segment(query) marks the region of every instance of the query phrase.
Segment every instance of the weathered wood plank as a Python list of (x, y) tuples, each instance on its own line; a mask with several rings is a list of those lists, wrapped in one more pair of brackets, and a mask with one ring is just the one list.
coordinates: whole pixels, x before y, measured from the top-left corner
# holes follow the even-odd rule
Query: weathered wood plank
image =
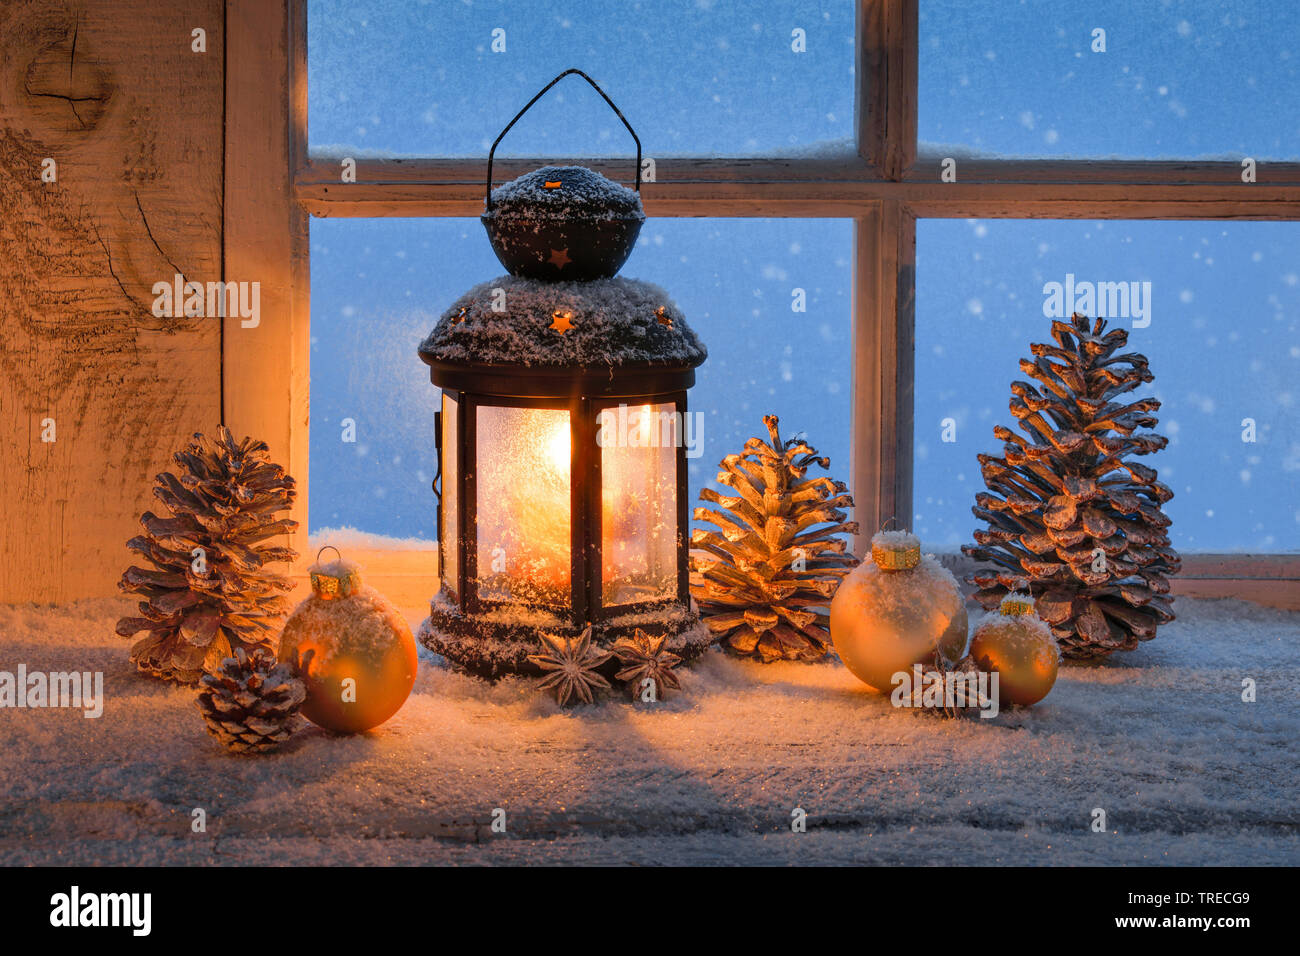
[[(156, 505), (151, 481), (192, 431), (212, 429), (219, 416), (219, 322), (205, 318), (154, 317), (152, 285), (180, 274), (202, 283), (220, 279), (222, 144), (221, 91), (223, 65), (221, 0), (101, 3), (12, 0), (0, 6), (0, 299), (6, 309), (0, 328), (0, 588), (0, 601), (54, 601), (110, 593), (130, 557), (123, 543), (138, 530), (138, 514)], [(193, 52), (191, 30), (206, 30), (206, 52)], [(56, 182), (42, 182), (42, 159), (55, 161)], [(54, 442), (41, 441), (44, 419), (54, 419)]]
[[(1300, 219), (1300, 186), (1269, 184), (1118, 184), (885, 182), (877, 180), (736, 180), (690, 179), (666, 165), (660, 167), (660, 181), (643, 187), (642, 198), (648, 216), (862, 216), (872, 204), (890, 200), (905, 203), (917, 217), (952, 218), (1220, 219), (1281, 220)], [(359, 178), (356, 183), (322, 182), (310, 177), (296, 184), (295, 197), (306, 211), (320, 217), (447, 216), (477, 217), (483, 210), (483, 181), (373, 181)], [(360, 178), (366, 164), (357, 164)]]
[[(1172, 590), (1176, 596), (1203, 598), (1235, 598), (1285, 610), (1300, 610), (1300, 554), (1211, 554), (1182, 554), (1182, 570), (1170, 579)], [(938, 556), (941, 562), (955, 574), (967, 593), (974, 591), (963, 579), (979, 566), (974, 560), (961, 553), (945, 553)]]
[(853, 433), (852, 437), (854, 514), (861, 527), (856, 544), (859, 555), (869, 548), (870, 537), (892, 518), (895, 528), (907, 528), (911, 525), (914, 289), (915, 258), (914, 221), (898, 203), (885, 203), (856, 223), (853, 346)]
[[(1260, 163), (1257, 183), (1242, 183), (1240, 165), (1232, 161), (1181, 161), (997, 160), (957, 157), (957, 183), (940, 183), (941, 154), (928, 154), (916, 159), (902, 178), (903, 184), (957, 186), (1023, 184), (1054, 184), (1167, 187), (1204, 184), (1225, 191), (1300, 186), (1300, 163)], [(657, 182), (644, 184), (648, 190), (660, 183), (733, 183), (754, 185), (797, 182), (851, 182), (898, 186), (860, 157), (847, 153), (842, 156), (792, 157), (656, 157)], [(357, 184), (476, 184), (481, 199), (485, 182), (486, 158), (416, 158), (370, 157), (356, 155)], [(550, 163), (579, 163), (618, 181), (629, 181), (627, 157), (504, 157), (494, 161), (494, 181), (498, 184)], [(318, 153), (305, 159), (295, 180), (299, 185), (340, 184), (340, 158)]]
[(859, 152), (884, 180), (901, 179), (914, 161), (917, 143), (918, 0), (861, 0), (859, 17), (858, 60), (860, 102), (865, 102), (865, 110), (859, 105)]
[[(261, 312), (258, 324), (250, 328), (238, 315), (227, 318), (223, 351), (225, 370), (225, 420), (234, 433), (254, 435), (268, 443), (272, 457), (297, 479), (298, 497), (291, 514), (300, 528), (283, 543), (303, 553), (306, 549), (308, 477), (310, 340), (307, 217), (293, 202), (290, 183), (291, 163), (305, 133), (305, 76), (291, 68), (291, 36), (301, 29), (300, 19), (290, 20), (288, 0), (227, 0), (227, 40), (230, 63), (256, 63), (257, 69), (230, 69), (226, 76), (226, 113), (225, 262), (227, 281), (259, 281)], [(299, 565), (310, 563), (304, 552)]]

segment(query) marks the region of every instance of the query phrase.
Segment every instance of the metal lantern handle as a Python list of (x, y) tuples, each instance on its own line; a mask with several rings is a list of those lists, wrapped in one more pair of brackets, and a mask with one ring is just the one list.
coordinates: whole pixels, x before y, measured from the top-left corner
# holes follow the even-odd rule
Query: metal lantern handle
[(573, 67), (558, 75), (531, 99), (515, 116), (494, 141), (489, 152), (486, 191), (486, 209), (491, 212), (492, 172), (495, 150), (500, 142), (521, 117), (547, 92), (562, 79), (571, 74), (576, 74), (588, 82), (613, 110), (636, 142), (636, 165), (635, 188), (638, 193), (641, 183), (641, 144), (639, 138), (629, 123), (618, 108), (603, 90), (584, 72)]

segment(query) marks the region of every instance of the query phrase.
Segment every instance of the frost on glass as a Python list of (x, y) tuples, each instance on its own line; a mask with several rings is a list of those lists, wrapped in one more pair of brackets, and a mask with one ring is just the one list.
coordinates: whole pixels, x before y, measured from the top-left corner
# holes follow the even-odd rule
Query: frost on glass
[[(431, 483), (436, 470), (434, 416), (441, 399), (416, 351), (442, 311), (470, 287), (503, 273), (476, 219), (337, 219), (311, 220), (311, 393), (310, 530), (345, 527), (398, 539), (436, 539), (436, 513)], [(699, 426), (685, 435), (690, 501), (715, 477), (720, 458), (740, 451), (748, 437), (765, 434), (762, 415), (778, 414), (784, 433), (805, 432), (810, 443), (831, 458), (831, 475), (847, 482), (850, 477), (851, 280), (852, 222), (844, 219), (659, 219), (649, 218), (621, 275), (657, 283), (669, 293), (710, 350), (687, 397), (691, 411), (700, 413)], [(342, 419), (356, 421), (356, 443), (340, 442)]]
[(441, 530), (442, 579), (444, 586), (454, 593), (456, 588), (459, 571), (459, 529), (458, 516), (459, 494), (459, 477), (457, 417), (458, 405), (456, 399), (444, 393), (442, 408), (442, 472), (440, 480), (442, 513)]
[(569, 410), (478, 406), (476, 417), (477, 586), (480, 599), (568, 607), (571, 594), (571, 433)]
[(1156, 432), (1169, 438), (1168, 448), (1136, 460), (1155, 468), (1176, 496), (1164, 506), (1174, 547), (1185, 552), (1300, 552), (1300, 415), (1300, 264), (1295, 255), (1300, 226), (1291, 223), (1233, 222), (925, 221), (918, 222), (914, 434), (914, 529), (930, 547), (953, 552), (981, 526), (970, 512), (976, 492), (984, 489), (976, 454), (1002, 454), (993, 426), (1017, 427), (1009, 408), (1012, 381), (1027, 379), (1018, 364), (1032, 343), (1050, 341), (1050, 311), (1070, 293), (1072, 302), (1118, 314), (1108, 322), (1129, 331), (1127, 350), (1147, 356), (1155, 380), (1132, 394), (1160, 399)]
[(1300, 4), (1261, 0), (1141, 0), (1022, 0), (921, 0), (920, 9), (918, 132), (922, 154), (957, 157), (968, 154), (1038, 157), (1275, 159), (1300, 159), (1300, 61)]
[[(561, 4), (515, 0), (308, 0), (308, 86), (310, 147), (315, 154), (335, 156), (380, 155), (485, 156), (493, 139), (536, 92), (566, 68), (581, 68), (604, 88), (638, 132), (648, 157), (678, 155), (852, 152), (854, 125), (854, 0), (767, 0), (760, 5), (704, 0), (575, 0)], [(634, 144), (612, 110), (579, 78), (567, 78), (532, 109), (502, 142), (498, 155), (566, 156), (633, 155)]]
[(602, 492), (601, 533), (602, 601), (606, 606), (631, 604), (675, 596), (677, 583), (677, 545), (676, 450), (682, 426), (674, 403), (607, 408), (598, 413)]

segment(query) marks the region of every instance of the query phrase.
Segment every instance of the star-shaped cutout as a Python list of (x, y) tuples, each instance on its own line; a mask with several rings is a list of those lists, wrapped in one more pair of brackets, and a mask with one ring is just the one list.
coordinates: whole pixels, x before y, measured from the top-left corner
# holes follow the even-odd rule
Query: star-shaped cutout
[(572, 317), (572, 313), (562, 310), (558, 310), (553, 313), (553, 321), (549, 328), (563, 334), (573, 328)]
[(557, 250), (553, 249), (552, 250), (548, 261), (559, 269), (561, 269), (572, 261), (568, 254), (567, 248)]

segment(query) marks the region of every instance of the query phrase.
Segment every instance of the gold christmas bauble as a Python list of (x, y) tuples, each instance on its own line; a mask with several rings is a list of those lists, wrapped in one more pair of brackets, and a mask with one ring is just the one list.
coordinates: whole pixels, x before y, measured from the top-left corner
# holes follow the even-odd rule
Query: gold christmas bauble
[(279, 659), (300, 663), (308, 694), (300, 712), (318, 726), (337, 733), (357, 733), (378, 726), (398, 711), (413, 689), (417, 667), (416, 645), (406, 620), (378, 591), (362, 584), (357, 566), (341, 558), (328, 564), (317, 563), (310, 569), (312, 594), (299, 604), (287, 621), (281, 635)]
[(909, 673), (913, 664), (929, 662), (937, 651), (952, 662), (961, 659), (967, 640), (967, 610), (958, 586), (951, 573), (930, 556), (921, 556), (919, 539), (908, 532), (880, 532), (872, 538), (872, 556), (845, 576), (835, 594), (830, 607), (830, 630), (835, 649), (850, 672), (876, 690), (887, 693), (892, 689), (894, 674)]
[(998, 673), (998, 694), (1001, 705), (1032, 705), (1046, 696), (1053, 686), (1057, 676), (1060, 656), (1057, 643), (1048, 626), (1035, 615), (1032, 596), (1011, 594), (1002, 600), (998, 613), (988, 615), (975, 629), (969, 653), (980, 670)]

